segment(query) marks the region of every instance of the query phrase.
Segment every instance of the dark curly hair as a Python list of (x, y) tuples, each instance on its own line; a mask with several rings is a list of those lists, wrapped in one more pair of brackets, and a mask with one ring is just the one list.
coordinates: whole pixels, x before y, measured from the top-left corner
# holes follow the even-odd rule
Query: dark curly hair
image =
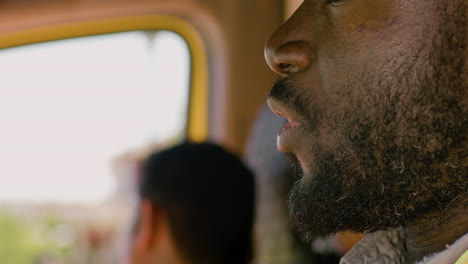
[(241, 161), (238, 157), (211, 143), (184, 143), (167, 150), (151, 154), (142, 165), (141, 170), (139, 190), (142, 199), (148, 199), (155, 205), (166, 210), (169, 218), (170, 230), (179, 251), (190, 262), (196, 264), (237, 264), (248, 263), (252, 258), (252, 226), (254, 215), (254, 197), (255, 187), (253, 175)]

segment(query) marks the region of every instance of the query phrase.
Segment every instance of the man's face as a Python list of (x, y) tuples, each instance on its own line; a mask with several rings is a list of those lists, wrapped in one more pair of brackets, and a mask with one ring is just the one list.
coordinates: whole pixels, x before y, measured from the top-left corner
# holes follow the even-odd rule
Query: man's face
[(293, 16), (273, 34), (265, 49), (267, 61), (271, 68), (283, 77), (271, 90), (268, 102), (274, 112), (290, 120), (278, 136), (278, 148), (289, 155), (302, 174), (302, 179), (297, 182), (290, 195), (290, 214), (292, 223), (300, 230), (311, 237), (322, 236), (345, 230), (367, 232), (406, 225), (435, 212), (441, 212), (457, 202), (466, 199), (467, 182), (466, 159), (466, 130), (467, 126), (466, 103), (467, 73), (466, 69), (467, 5), (465, 0), (305, 0)]

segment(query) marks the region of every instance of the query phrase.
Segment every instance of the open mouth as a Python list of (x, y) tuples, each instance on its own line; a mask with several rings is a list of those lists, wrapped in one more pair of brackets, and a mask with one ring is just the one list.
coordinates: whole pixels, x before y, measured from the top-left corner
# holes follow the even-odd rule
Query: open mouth
[[(280, 130), (278, 134), (278, 136), (280, 136), (288, 131), (288, 130), (297, 128), (298, 127), (302, 124), (301, 123), (297, 121), (291, 120), (288, 119), (288, 121)], [(284, 117), (285, 116), (280, 113), (274, 113), (280, 116)], [(287, 119), (286, 116), (285, 118)]]
[(293, 111), (289, 109), (279, 102), (274, 99), (269, 98), (267, 102), (272, 112), (279, 116), (285, 117), (288, 121), (278, 132), (277, 145), (278, 150), (282, 152), (286, 152), (290, 151), (291, 147), (294, 143), (299, 137), (299, 129), (297, 129), (301, 127), (301, 122), (298, 115)]

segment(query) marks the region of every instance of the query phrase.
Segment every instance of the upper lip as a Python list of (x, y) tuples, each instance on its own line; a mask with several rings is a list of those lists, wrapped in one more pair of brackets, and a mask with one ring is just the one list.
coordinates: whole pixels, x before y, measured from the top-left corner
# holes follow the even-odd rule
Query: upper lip
[(287, 119), (287, 120), (291, 122), (291, 121), (300, 122), (301, 120), (299, 116), (296, 112), (289, 108), (287, 106), (275, 99), (271, 97), (267, 99), (267, 103), (272, 112)]

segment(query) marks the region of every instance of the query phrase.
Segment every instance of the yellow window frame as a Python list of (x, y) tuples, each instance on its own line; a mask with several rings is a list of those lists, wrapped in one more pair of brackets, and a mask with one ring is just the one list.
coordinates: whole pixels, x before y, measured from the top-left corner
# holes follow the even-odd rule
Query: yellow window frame
[(151, 16), (138, 16), (111, 18), (65, 24), (60, 24), (22, 30), (15, 32), (10, 32), (0, 35), (0, 49), (55, 40), (120, 32), (140, 30), (167, 30), (175, 32), (185, 39), (188, 45), (191, 56), (191, 70), (189, 103), (187, 121), (187, 139), (196, 142), (200, 142), (205, 141), (208, 137), (208, 99), (209, 93), (207, 53), (205, 47), (202, 37), (192, 24), (185, 20), (176, 16), (156, 15)]

